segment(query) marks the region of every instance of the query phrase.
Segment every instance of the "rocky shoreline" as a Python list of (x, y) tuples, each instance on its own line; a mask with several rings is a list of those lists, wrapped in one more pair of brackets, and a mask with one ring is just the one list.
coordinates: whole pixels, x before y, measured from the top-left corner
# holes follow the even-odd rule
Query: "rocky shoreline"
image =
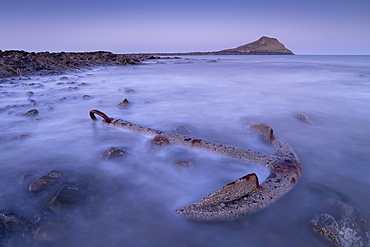
[(124, 65), (136, 65), (148, 59), (158, 59), (161, 57), (143, 54), (139, 55), (135, 55), (115, 54), (111, 52), (104, 51), (90, 52), (61, 52), (57, 53), (43, 52), (29, 52), (18, 50), (0, 51), (0, 78), (19, 76), (40, 75), (61, 74), (69, 71), (86, 67), (95, 66)]
[(3, 78), (19, 76), (42, 75), (61, 74), (78, 69), (94, 66), (132, 65), (138, 65), (143, 63), (141, 62), (151, 59), (181, 59), (176, 56), (211, 55), (286, 55), (286, 53), (266, 52), (259, 52), (257, 51), (248, 53), (235, 51), (196, 52), (180, 53), (161, 53), (139, 54), (115, 54), (111, 52), (104, 51), (88, 52), (60, 52), (56, 53), (46, 52), (28, 52), (21, 50), (13, 50), (1, 51), (0, 49), (0, 78)]
[(61, 52), (57, 53), (43, 52), (28, 52), (20, 50), (12, 50), (4, 51), (0, 50), (0, 78), (19, 76), (38, 75), (60, 74), (68, 71), (85, 67), (94, 66), (125, 65), (136, 65), (148, 59), (157, 59), (180, 58), (167, 56), (196, 55), (294, 55), (294, 53), (288, 49), (276, 39), (263, 36), (259, 40), (231, 49), (209, 52), (166, 53), (136, 54), (116, 54), (107, 51), (85, 52)]

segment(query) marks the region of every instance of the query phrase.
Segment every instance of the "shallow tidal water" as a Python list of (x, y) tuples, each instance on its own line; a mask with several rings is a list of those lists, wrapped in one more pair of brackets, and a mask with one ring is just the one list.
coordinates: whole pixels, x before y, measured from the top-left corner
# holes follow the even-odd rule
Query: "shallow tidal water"
[[(0, 79), (0, 212), (9, 212), (24, 220), (34, 221), (45, 208), (50, 198), (49, 192), (32, 193), (28, 191), (29, 184), (52, 170), (58, 170), (70, 179), (83, 185), (87, 192), (82, 202), (67, 209), (56, 210), (48, 220), (42, 220), (24, 235), (14, 230), (1, 244), (5, 246), (237, 246), (315, 246), (322, 247), (331, 245), (310, 231), (309, 222), (316, 213), (332, 213), (329, 201), (340, 200), (370, 214), (370, 151), (370, 56), (190, 56), (179, 59), (153, 60), (137, 66), (102, 67), (60, 75)], [(182, 124), (191, 130), (193, 137), (272, 154), (272, 149), (248, 128), (253, 123), (268, 123), (274, 129), (274, 133), (287, 141), (299, 156), (303, 169), (301, 178), (292, 191), (262, 211), (234, 221), (209, 223), (189, 220), (175, 214), (177, 208), (197, 202), (209, 193), (242, 176), (255, 172), (261, 182), (270, 174), (266, 168), (233, 160), (222, 156), (171, 144), (158, 150), (150, 150), (148, 143), (151, 138), (103, 124), (99, 121), (92, 121), (88, 114), (91, 109), (99, 109), (110, 117), (119, 118), (147, 127), (171, 132), (176, 124)], [(126, 150), (129, 154), (122, 159), (104, 160), (101, 155), (110, 147), (118, 147)], [(310, 125), (295, 118), (298, 113), (306, 114), (314, 124)], [(196, 165), (190, 167), (176, 167), (176, 161), (190, 161)], [(121, 108), (116, 105), (126, 98), (132, 103), (130, 108)], [(39, 110), (38, 116), (23, 116), (30, 108)]]

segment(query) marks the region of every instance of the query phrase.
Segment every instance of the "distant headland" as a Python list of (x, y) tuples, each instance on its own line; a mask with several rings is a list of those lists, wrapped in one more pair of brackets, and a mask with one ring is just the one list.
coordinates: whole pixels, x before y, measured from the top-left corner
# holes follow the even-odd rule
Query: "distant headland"
[(15, 50), (0, 51), (0, 78), (17, 76), (32, 75), (40, 75), (62, 73), (75, 69), (91, 66), (100, 66), (138, 64), (148, 59), (170, 58), (162, 56), (199, 55), (294, 55), (294, 53), (287, 48), (275, 38), (271, 38), (264, 36), (256, 41), (230, 49), (220, 50), (222, 51), (205, 52), (171, 53), (132, 54), (115, 54), (111, 52), (104, 51), (90, 52), (60, 52), (56, 53), (44, 52), (30, 52)]
[(156, 55), (295, 55), (292, 51), (288, 49), (280, 42), (276, 38), (272, 38), (263, 36), (256, 41), (243, 45), (239, 46), (235, 48), (227, 49), (219, 51), (205, 52), (199, 52), (177, 53), (156, 53)]

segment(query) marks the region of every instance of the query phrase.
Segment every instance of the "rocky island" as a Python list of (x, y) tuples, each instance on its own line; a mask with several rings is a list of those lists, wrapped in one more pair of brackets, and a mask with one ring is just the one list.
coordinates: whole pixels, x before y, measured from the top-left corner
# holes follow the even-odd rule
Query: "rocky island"
[(294, 53), (288, 49), (281, 43), (275, 38), (271, 38), (264, 36), (263, 36), (259, 39), (251, 43), (239, 46), (236, 48), (223, 50), (218, 53), (222, 53), (227, 54), (248, 55), (294, 55)]
[(34, 75), (42, 75), (66, 72), (70, 70), (91, 66), (126, 65), (133, 65), (138, 64), (148, 59), (155, 59), (164, 58), (158, 56), (183, 55), (294, 55), (294, 53), (287, 48), (275, 38), (271, 38), (264, 36), (256, 41), (230, 49), (220, 50), (222, 51), (206, 52), (174, 53), (131, 54), (116, 54), (107, 51), (87, 52), (60, 52), (56, 53), (44, 52), (29, 52), (16, 50), (0, 51), (0, 78), (17, 76)]

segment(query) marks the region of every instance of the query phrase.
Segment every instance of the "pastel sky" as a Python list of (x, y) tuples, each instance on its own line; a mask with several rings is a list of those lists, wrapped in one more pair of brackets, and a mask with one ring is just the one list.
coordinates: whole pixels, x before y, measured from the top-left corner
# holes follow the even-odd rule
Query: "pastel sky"
[(118, 53), (215, 51), (234, 47), (254, 41), (263, 36), (275, 37), (296, 54), (363, 54), (370, 55), (370, 0), (205, 0), (40, 0), (2, 0), (0, 6), (0, 50), (16, 49), (30, 51), (89, 51), (104, 50)]

